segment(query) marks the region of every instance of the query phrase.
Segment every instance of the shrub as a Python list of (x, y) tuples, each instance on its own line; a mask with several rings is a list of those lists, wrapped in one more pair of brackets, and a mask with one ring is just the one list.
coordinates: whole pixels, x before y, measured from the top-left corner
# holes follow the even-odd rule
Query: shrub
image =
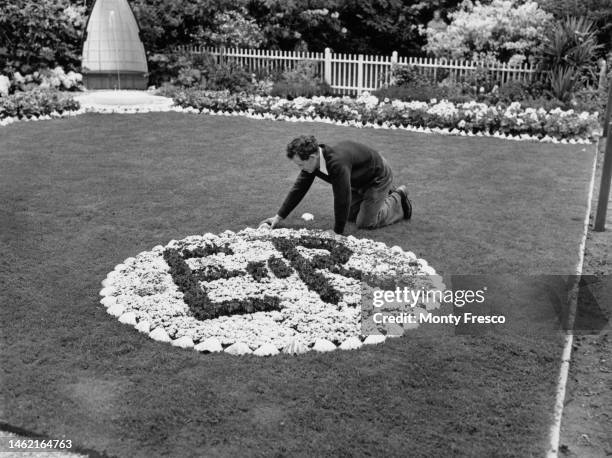
[(228, 90), (230, 93), (248, 91), (251, 87), (252, 83), (252, 77), (249, 73), (235, 62), (222, 62), (211, 67), (202, 70), (203, 78), (202, 87), (211, 90)]
[(247, 99), (237, 94), (230, 94), (229, 91), (209, 91), (198, 89), (189, 89), (178, 92), (174, 97), (175, 104), (182, 107), (192, 107), (200, 110), (207, 109), (221, 111), (246, 111), (249, 107), (249, 103)]
[(70, 70), (77, 70), (80, 65), (80, 58), (82, 43), (82, 33), (85, 22), (85, 8), (67, 0), (13, 0), (9, 2), (2, 2), (0, 18), (0, 73), (9, 74), (16, 72), (26, 74), (42, 68), (52, 68), (58, 65)]
[(478, 66), (461, 80), (465, 83), (464, 87), (465, 89), (472, 88), (474, 95), (485, 93), (490, 93), (497, 84), (498, 82), (493, 73), (483, 66)]
[(180, 87), (169, 83), (163, 83), (160, 87), (156, 89), (155, 94), (161, 96), (166, 97), (173, 98), (184, 89)]
[(521, 102), (531, 98), (530, 88), (529, 84), (519, 81), (509, 81), (490, 94), (489, 94), (487, 98), (489, 102), (494, 104), (501, 103), (505, 103), (509, 104), (513, 102)]
[(548, 72), (548, 79), (550, 86), (550, 94), (554, 97), (564, 102), (569, 102), (573, 96), (575, 89), (578, 85), (578, 73), (576, 69), (569, 67), (559, 67)]
[(168, 53), (151, 53), (148, 57), (149, 79), (149, 84), (160, 86), (164, 83), (167, 83), (174, 79), (178, 76), (180, 70), (184, 64), (181, 60), (182, 55), (179, 53), (170, 52)]
[(150, 59), (157, 65), (152, 74), (151, 81), (156, 85), (162, 86), (169, 81), (171, 85), (184, 88), (199, 88), (211, 90), (227, 90), (231, 92), (238, 92), (250, 90), (252, 83), (252, 75), (245, 70), (236, 63), (231, 61), (225, 61), (221, 56), (221, 62), (217, 62), (217, 58), (209, 53), (177, 53), (173, 54), (157, 54)]
[(425, 75), (419, 72), (415, 66), (409, 65), (404, 65), (392, 64), (391, 69), (391, 85), (394, 86), (404, 87), (418, 85), (425, 85), (431, 83), (430, 79)]
[(603, 86), (597, 89), (591, 88), (583, 89), (576, 92), (574, 99), (571, 104), (576, 111), (598, 112), (601, 121), (605, 115), (608, 96), (608, 91), (607, 84), (604, 84)]
[(609, 51), (612, 40), (612, 10), (609, 0), (537, 0), (541, 8), (553, 14), (558, 20), (562, 20), (568, 16), (572, 16), (577, 17), (584, 16), (594, 22), (598, 37), (598, 42), (607, 46)]
[(320, 76), (317, 72), (317, 63), (310, 61), (299, 61), (295, 69), (286, 70), (279, 81), (275, 82), (270, 95), (291, 99), (298, 97), (309, 97), (327, 95), (331, 94), (331, 87), (326, 83), (320, 80)]
[(423, 49), (437, 57), (445, 57), (455, 59), (470, 59), (475, 54), (491, 53), (497, 60), (507, 61), (513, 58), (515, 62), (530, 56), (541, 43), (547, 26), (553, 16), (540, 8), (536, 2), (528, 0), (524, 2), (513, 0), (494, 0), (489, 3), (468, 1), (463, 2), (457, 11), (449, 14), (452, 23), (444, 30), (426, 29), (427, 42)]
[(0, 98), (0, 119), (7, 117), (17, 117), (21, 118), (45, 115), (49, 115), (55, 112), (62, 113), (66, 111), (71, 111), (78, 110), (80, 106), (70, 95), (54, 90), (37, 89), (27, 92), (18, 92), (9, 96)]
[(281, 81), (274, 84), (270, 93), (273, 96), (285, 98), (289, 100), (299, 97), (305, 97), (310, 98), (316, 96), (323, 96), (330, 95), (332, 91), (330, 86), (324, 82), (312, 82), (308, 83), (304, 82), (295, 82), (291, 83), (289, 82)]
[(531, 97), (524, 100), (520, 102), (522, 107), (526, 108), (539, 109), (543, 109), (547, 111), (550, 111), (558, 109), (566, 110), (569, 109), (567, 104), (557, 99), (549, 97), (539, 97), (535, 98)]
[(417, 101), (428, 102), (433, 99), (439, 100), (443, 99), (458, 103), (470, 101), (474, 98), (463, 93), (454, 86), (442, 86), (431, 84), (424, 84), (414, 85), (402, 86), (391, 86), (374, 91), (373, 94), (380, 99), (398, 100), (407, 101)]
[(597, 59), (601, 46), (597, 44), (597, 40), (593, 22), (583, 17), (579, 18), (568, 17), (564, 20), (555, 24), (546, 38), (539, 54), (538, 69), (547, 75), (547, 81), (551, 94), (560, 100), (569, 101), (578, 88), (597, 82)]
[(12, 75), (10, 91), (12, 93), (18, 91), (27, 91), (35, 89), (53, 89), (73, 91), (82, 90), (82, 74), (71, 71), (67, 73), (60, 67), (58, 66), (53, 69), (44, 68), (31, 74), (21, 75), (21, 72), (16, 72)]

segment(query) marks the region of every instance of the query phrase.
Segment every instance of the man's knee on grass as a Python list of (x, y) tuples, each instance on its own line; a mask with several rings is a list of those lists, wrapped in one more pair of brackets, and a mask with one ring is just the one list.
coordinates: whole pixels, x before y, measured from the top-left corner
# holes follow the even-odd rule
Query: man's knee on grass
[(355, 222), (358, 229), (362, 229), (369, 230), (377, 229), (379, 226), (378, 221), (373, 221), (375, 222), (364, 220), (366, 219), (360, 219), (359, 216), (358, 216)]

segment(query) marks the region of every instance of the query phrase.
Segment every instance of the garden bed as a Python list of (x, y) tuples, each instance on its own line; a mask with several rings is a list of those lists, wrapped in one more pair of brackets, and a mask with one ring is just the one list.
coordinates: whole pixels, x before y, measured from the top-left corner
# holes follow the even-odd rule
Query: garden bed
[(128, 113), (170, 111), (181, 111), (193, 113), (238, 115), (264, 119), (272, 119), (292, 121), (319, 121), (349, 126), (409, 130), (421, 132), (469, 136), (491, 136), (500, 138), (557, 143), (590, 143), (597, 138), (601, 131), (597, 113), (577, 112), (571, 110), (522, 108), (519, 102), (503, 105), (490, 106), (478, 102), (453, 103), (445, 100), (425, 102), (404, 102), (397, 100), (380, 99), (366, 93), (355, 99), (348, 97), (326, 97), (298, 98), (289, 100), (276, 97), (239, 94), (231, 94), (225, 91), (211, 91), (190, 90), (178, 92), (174, 97), (174, 105), (159, 103), (132, 106), (124, 104), (94, 104), (81, 108), (79, 103), (70, 96), (57, 92), (37, 91), (20, 93), (0, 99), (0, 127), (21, 120), (47, 120), (53, 117), (70, 116), (87, 112), (112, 113)]
[(433, 99), (429, 102), (403, 102), (398, 100), (380, 99), (365, 92), (356, 99), (348, 97), (326, 97), (298, 98), (291, 100), (269, 97), (232, 94), (222, 92), (192, 91), (178, 92), (174, 98), (175, 104), (184, 108), (193, 108), (201, 112), (244, 113), (278, 119), (303, 119), (331, 121), (359, 127), (405, 128), (463, 135), (494, 136), (526, 140), (585, 142), (591, 142), (599, 132), (598, 113), (577, 113), (572, 110), (521, 108), (519, 101), (506, 105), (489, 106), (483, 103), (469, 102), (455, 104), (447, 101)]

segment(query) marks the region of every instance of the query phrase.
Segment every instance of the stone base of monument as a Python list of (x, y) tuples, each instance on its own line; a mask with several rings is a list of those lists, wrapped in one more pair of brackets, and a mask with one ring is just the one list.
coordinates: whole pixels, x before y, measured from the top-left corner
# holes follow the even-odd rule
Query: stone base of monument
[(118, 72), (92, 72), (83, 74), (83, 82), (85, 87), (90, 90), (109, 89), (126, 90), (124, 89), (143, 90), (147, 90), (148, 78), (146, 74), (141, 72), (130, 72), (120, 71)]

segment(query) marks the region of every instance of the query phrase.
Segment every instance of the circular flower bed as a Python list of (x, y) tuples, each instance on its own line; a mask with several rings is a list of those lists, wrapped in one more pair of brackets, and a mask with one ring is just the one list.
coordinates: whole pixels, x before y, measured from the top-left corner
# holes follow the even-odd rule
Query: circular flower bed
[[(366, 239), (331, 235), (317, 231), (281, 229), (275, 230), (249, 228), (237, 233), (227, 231), (219, 235), (191, 236), (139, 254), (118, 265), (103, 282), (101, 303), (123, 323), (130, 324), (154, 339), (169, 342), (176, 346), (210, 352), (223, 351), (234, 354), (252, 353), (263, 356), (280, 353), (301, 353), (309, 350), (328, 351), (336, 348), (353, 349), (365, 344), (383, 342), (385, 335), (361, 336), (361, 292), (381, 286), (390, 280), (401, 278), (409, 281), (412, 288), (439, 289), (443, 286), (427, 262), (398, 247), (388, 248), (385, 244)], [(437, 308), (436, 304), (427, 303), (423, 308)]]

